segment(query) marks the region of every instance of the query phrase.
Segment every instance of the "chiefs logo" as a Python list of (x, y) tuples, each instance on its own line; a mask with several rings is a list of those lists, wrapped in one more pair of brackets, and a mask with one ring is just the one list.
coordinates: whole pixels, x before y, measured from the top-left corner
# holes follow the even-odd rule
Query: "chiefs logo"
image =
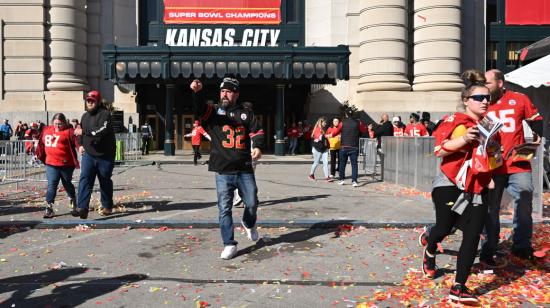
[(508, 104), (512, 106), (516, 105), (516, 101), (512, 99), (511, 100), (510, 99), (508, 103), (510, 103)]
[(241, 118), (243, 121), (247, 119), (247, 116), (244, 112), (242, 115), (241, 113)]

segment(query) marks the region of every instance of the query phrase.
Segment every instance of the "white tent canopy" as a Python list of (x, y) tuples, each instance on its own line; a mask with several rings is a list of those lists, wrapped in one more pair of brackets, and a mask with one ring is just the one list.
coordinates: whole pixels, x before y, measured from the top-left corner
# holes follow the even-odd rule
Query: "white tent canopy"
[(548, 55), (531, 63), (525, 66), (519, 68), (505, 75), (506, 81), (512, 83), (519, 85), (525, 88), (532, 87), (538, 88), (542, 85), (543, 86), (550, 87), (550, 55)]

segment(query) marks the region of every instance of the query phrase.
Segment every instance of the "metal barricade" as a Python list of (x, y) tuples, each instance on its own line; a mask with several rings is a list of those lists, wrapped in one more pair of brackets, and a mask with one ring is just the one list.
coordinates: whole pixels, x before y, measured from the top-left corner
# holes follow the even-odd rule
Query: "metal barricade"
[[(432, 181), (436, 175), (440, 172), (440, 160), (433, 152), (435, 141), (433, 137), (398, 137), (386, 136), (382, 138), (382, 150), (384, 154), (384, 163), (383, 165), (384, 181), (401, 185), (410, 186), (425, 192), (430, 192), (432, 189)], [(533, 197), (533, 216), (537, 218), (542, 217), (543, 185), (543, 176), (544, 172), (543, 161), (543, 147), (541, 146), (537, 150), (536, 157), (531, 161), (534, 190)], [(505, 200), (511, 198), (502, 198)]]
[(366, 175), (371, 175), (373, 180), (376, 180), (376, 176), (380, 175), (381, 179), (379, 180), (383, 181), (383, 155), (377, 148), (377, 139), (364, 138), (360, 138), (359, 149), (359, 154), (361, 161), (362, 169)]
[(44, 165), (34, 156), (34, 151), (37, 141), (31, 140), (12, 140), (8, 141), (0, 141), (0, 185), (7, 184), (18, 183), (24, 181), (46, 181)]
[(117, 144), (117, 151), (116, 160), (117, 162), (130, 161), (136, 161), (141, 159), (141, 153), (142, 139), (140, 133), (116, 133), (115, 135)]

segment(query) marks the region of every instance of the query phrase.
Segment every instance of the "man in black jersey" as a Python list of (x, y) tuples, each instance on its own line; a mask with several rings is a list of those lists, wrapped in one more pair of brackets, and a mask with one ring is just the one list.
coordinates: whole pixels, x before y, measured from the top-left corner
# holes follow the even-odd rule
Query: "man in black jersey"
[[(193, 98), (197, 115), (206, 123), (205, 127), (211, 137), (212, 148), (209, 160), (209, 171), (215, 172), (219, 214), (219, 220), (224, 249), (220, 257), (227, 260), (233, 258), (237, 252), (237, 243), (234, 239), (232, 212), (232, 206), (235, 188), (238, 188), (245, 205), (244, 213), (241, 222), (250, 240), (257, 241), (259, 237), (256, 227), (256, 215), (258, 203), (257, 194), (257, 189), (252, 162), (261, 158), (264, 144), (264, 132), (260, 124), (252, 111), (237, 103), (239, 96), (239, 81), (232, 78), (224, 78), (220, 86), (220, 99), (218, 107), (206, 103), (202, 83), (197, 79), (192, 82), (190, 87), (194, 94)], [(251, 151), (251, 140), (254, 148)]]

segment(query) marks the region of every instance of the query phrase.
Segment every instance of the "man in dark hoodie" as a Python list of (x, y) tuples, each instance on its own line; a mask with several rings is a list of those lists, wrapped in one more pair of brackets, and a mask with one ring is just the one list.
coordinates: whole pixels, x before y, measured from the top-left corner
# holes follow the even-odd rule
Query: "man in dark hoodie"
[(86, 96), (86, 110), (81, 119), (81, 128), (75, 129), (75, 135), (79, 136), (81, 145), (79, 149), (82, 156), (81, 163), (81, 171), (78, 189), (77, 202), (77, 208), (70, 213), (74, 216), (86, 219), (88, 215), (90, 200), (96, 176), (99, 180), (101, 197), (101, 207), (99, 211), (100, 215), (105, 216), (112, 213), (113, 203), (113, 183), (111, 178), (114, 167), (115, 155), (115, 134), (112, 126), (111, 113), (102, 105), (100, 95), (98, 91), (90, 91)]

